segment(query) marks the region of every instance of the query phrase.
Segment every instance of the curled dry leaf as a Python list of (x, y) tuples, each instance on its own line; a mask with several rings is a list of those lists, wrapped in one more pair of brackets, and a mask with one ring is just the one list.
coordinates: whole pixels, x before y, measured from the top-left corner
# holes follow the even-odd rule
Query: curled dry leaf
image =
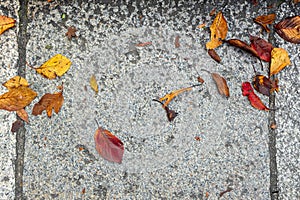
[(24, 86), (20, 86), (20, 87), (11, 89), (6, 93), (0, 96), (0, 109), (2, 109), (10, 111), (16, 111), (24, 108), (25, 106), (29, 105), (32, 101), (37, 95), (38, 94), (28, 87)]
[(251, 47), (257, 52), (258, 57), (262, 60), (267, 61), (265, 62), (270, 62), (271, 58), (271, 52), (273, 48), (272, 44), (271, 44), (263, 39), (255, 36), (250, 36)]
[(230, 40), (225, 40), (225, 42), (231, 45), (239, 48), (248, 52), (257, 57), (258, 57), (258, 55), (255, 49), (243, 41), (242, 41), (238, 39), (228, 39)]
[(98, 86), (97, 81), (94, 75), (92, 75), (90, 79), (90, 85), (93, 90), (97, 93), (98, 93)]
[(198, 75), (197, 80), (198, 82), (203, 83), (205, 82), (204, 79), (203, 79), (199, 76)]
[(5, 16), (0, 16), (0, 34), (2, 34), (2, 33), (10, 28), (14, 27), (15, 26), (15, 22), (17, 22), (12, 18)]
[(299, 44), (300, 42), (300, 16), (298, 15), (299, 16), (289, 17), (283, 20), (274, 26), (277, 33), (277, 34), (285, 40), (289, 42)]
[(271, 58), (270, 71), (270, 76), (276, 74), (288, 65), (290, 65), (290, 60), (288, 54), (286, 50), (282, 48), (273, 48), (272, 53), (271, 51), (272, 60)]
[(278, 84), (278, 80), (279, 79), (271, 80), (267, 77), (263, 75), (257, 75), (253, 78), (253, 82), (252, 83), (255, 90), (262, 94), (269, 96), (272, 92), (276, 91), (277, 93), (279, 90)]
[(223, 40), (225, 39), (228, 31), (228, 28), (226, 20), (223, 15), (222, 12), (219, 12), (215, 18), (211, 26), (210, 27), (211, 34), (211, 38), (209, 42), (206, 43), (206, 48), (209, 49), (213, 49), (221, 45)]
[(54, 109), (55, 113), (58, 114), (64, 102), (63, 91), (61, 91), (53, 94), (47, 93), (41, 98), (39, 102), (34, 105), (32, 112), (33, 115), (38, 115), (42, 114), (43, 111), (46, 110), (48, 118), (49, 116), (49, 119), (52, 115), (52, 109)]
[(19, 117), (26, 122), (29, 123), (29, 119), (28, 114), (25, 109), (19, 109), (21, 110), (17, 110), (16, 112)]
[(175, 38), (175, 48), (179, 48), (180, 46), (180, 41), (179, 43), (180, 36), (177, 35)]
[(216, 62), (220, 63), (221, 61), (221, 59), (217, 53), (214, 49), (210, 49), (209, 48), (208, 53)]
[(159, 102), (162, 106), (166, 112), (167, 117), (169, 121), (169, 122), (173, 121), (178, 114), (178, 113), (173, 110), (169, 109), (169, 107), (164, 105), (161, 101), (154, 99), (153, 100), (153, 101)]
[(53, 79), (57, 77), (55, 76), (61, 76), (68, 71), (72, 63), (71, 62), (68, 58), (60, 54), (57, 54), (44, 63), (43, 65), (38, 68), (35, 69), (37, 72), (38, 73), (49, 79)]
[(269, 33), (270, 31), (270, 29), (266, 26), (273, 23), (276, 17), (276, 14), (270, 14), (266, 15), (258, 16), (258, 17), (254, 19), (254, 22), (258, 23), (260, 25)]
[(268, 111), (270, 109), (268, 108), (264, 105), (259, 97), (255, 94), (253, 89), (250, 83), (249, 82), (245, 82), (243, 83), (242, 84), (242, 94), (243, 96), (247, 96), (248, 98), (248, 99), (253, 107), (257, 109), (262, 110)]
[(2, 85), (5, 87), (9, 90), (14, 89), (12, 88), (17, 88), (21, 86), (23, 86), (28, 87), (29, 85), (27, 81), (27, 80), (22, 77), (18, 76), (16, 76), (10, 79)]
[(219, 92), (220, 94), (225, 96), (228, 97), (230, 96), (229, 91), (229, 90), (226, 80), (218, 74), (216, 73), (211, 73), (212, 77), (216, 84)]
[(122, 161), (123, 156), (124, 152), (124, 145), (122, 141), (110, 132), (100, 127), (96, 130), (96, 131), (94, 135), (95, 145), (97, 152), (105, 159), (111, 162), (121, 163)]
[(21, 126), (22, 128), (23, 122), (20, 120), (16, 120), (12, 125), (11, 129), (11, 133), (12, 131), (13, 133), (18, 131), (20, 128)]

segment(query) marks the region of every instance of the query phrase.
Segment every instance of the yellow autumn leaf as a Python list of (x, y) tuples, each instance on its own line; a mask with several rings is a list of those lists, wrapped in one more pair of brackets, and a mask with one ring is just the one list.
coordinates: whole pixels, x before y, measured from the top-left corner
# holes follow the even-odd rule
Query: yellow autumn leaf
[(35, 69), (37, 72), (38, 73), (44, 76), (49, 79), (53, 79), (57, 77), (55, 76), (61, 76), (68, 71), (72, 63), (71, 62), (68, 58), (60, 54), (57, 54), (44, 63), (41, 67)]
[(28, 87), (29, 85), (26, 79), (22, 77), (18, 76), (16, 76), (10, 79), (2, 85), (5, 87), (9, 90), (11, 90), (13, 88), (17, 88), (21, 86), (25, 86)]
[(270, 76), (276, 74), (280, 71), (285, 67), (288, 65), (290, 65), (290, 60), (288, 54), (286, 50), (282, 48), (273, 48), (273, 50), (271, 52), (271, 59), (270, 72)]
[(37, 96), (37, 93), (33, 91), (33, 90), (26, 86), (21, 86), (17, 88), (13, 88), (6, 93), (0, 96), (0, 109), (2, 109), (10, 111), (16, 111), (22, 109), (26, 106), (30, 104), (33, 99)]
[(90, 79), (90, 85), (93, 90), (97, 93), (98, 93), (98, 87), (96, 79), (94, 75), (92, 75)]
[(228, 31), (228, 28), (226, 20), (223, 15), (222, 12), (219, 12), (210, 27), (211, 34), (211, 38), (209, 42), (206, 43), (206, 48), (209, 49), (213, 49), (221, 45), (223, 40), (225, 39)]
[(16, 22), (15, 20), (9, 17), (5, 16), (0, 16), (0, 34), (1, 34), (8, 29), (15, 26), (15, 22)]

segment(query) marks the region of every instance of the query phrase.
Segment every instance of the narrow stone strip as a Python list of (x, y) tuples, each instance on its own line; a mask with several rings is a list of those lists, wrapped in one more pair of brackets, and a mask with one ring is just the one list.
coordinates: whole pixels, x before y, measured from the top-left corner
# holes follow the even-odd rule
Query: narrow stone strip
[[(25, 77), (26, 53), (26, 47), (28, 39), (27, 36), (27, 25), (28, 21), (27, 16), (27, 12), (28, 0), (21, 0), (19, 2), (20, 4), (20, 8), (18, 12), (19, 16), (19, 30), (17, 38), (18, 48), (18, 59), (17, 64), (18, 72), (17, 72), (19, 76)], [(24, 125), (17, 131), (16, 136), (16, 151), (15, 174), (15, 198), (16, 200), (23, 199), (23, 174), (24, 164), (25, 142), (25, 133), (26, 131)]]
[[(269, 145), (270, 165), (270, 192), (271, 200), (278, 200), (279, 195), (278, 182), (277, 157), (276, 156), (277, 149), (276, 148), (276, 141), (277, 133), (276, 128), (272, 128), (272, 125), (276, 125), (275, 113), (276, 109), (275, 98), (275, 91), (274, 93), (270, 95), (269, 102), (270, 111), (269, 114)], [(275, 33), (274, 29), (271, 29), (271, 31), (269, 35), (269, 42), (275, 46), (276, 46), (274, 35)], [(273, 79), (274, 81), (274, 76)]]

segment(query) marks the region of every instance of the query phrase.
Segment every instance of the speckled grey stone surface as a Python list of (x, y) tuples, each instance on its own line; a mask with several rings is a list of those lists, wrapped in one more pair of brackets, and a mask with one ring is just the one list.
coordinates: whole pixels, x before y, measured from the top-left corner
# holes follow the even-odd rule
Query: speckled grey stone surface
[[(15, 112), (9, 112), (4, 110), (0, 110), (1, 121), (0, 132), (0, 169), (1, 167), (0, 176), (0, 199), (14, 199), (14, 183), (15, 179), (14, 172), (15, 148), (16, 142), (15, 135), (11, 131), (11, 124), (16, 120), (16, 116)], [(16, 27), (10, 29), (4, 32), (0, 37), (0, 65), (1, 63), (0, 72), (0, 94), (7, 92), (7, 89), (1, 84), (16, 75), (17, 71), (16, 65), (18, 57), (17, 32), (18, 28), (16, 23)], [(17, 9), (18, 11), (18, 3), (12, 5), (10, 1), (1, 1), (0, 8), (0, 15), (4, 15), (18, 20)]]
[[(68, 1), (64, 3), (41, 1), (29, 1), (28, 15), (29, 19), (28, 30), (30, 37), (27, 48), (27, 61), (34, 66), (39, 66), (57, 53), (67, 56), (72, 62), (70, 70), (60, 78), (49, 81), (28, 67), (26, 74), (27, 79), (38, 96), (27, 109), (30, 113), (34, 104), (46, 93), (57, 92), (56, 86), (63, 84), (65, 101), (60, 112), (49, 118), (45, 114), (37, 116), (30, 115), (31, 123), (26, 125), (26, 145), (24, 175), (24, 197), (30, 199), (217, 199), (222, 191), (231, 188), (223, 197), (230, 199), (270, 199), (269, 184), (268, 113), (252, 108), (247, 99), (241, 95), (241, 82), (251, 81), (253, 74), (252, 66), (260, 69), (259, 61), (248, 54), (225, 44), (216, 49), (223, 60), (219, 65), (207, 55), (205, 44), (209, 39), (209, 30), (196, 28), (199, 24), (206, 23), (208, 27), (214, 19), (208, 13), (214, 8), (223, 12), (229, 27), (227, 38), (239, 38), (248, 42), (248, 33), (267, 39), (267, 35), (260, 32), (260, 27), (252, 22), (252, 18), (268, 13), (267, 4), (262, 2), (258, 7), (247, 1), (237, 4), (233, 1), (219, 2), (181, 2), (153, 1), (114, 3), (100, 3), (81, 1)], [(286, 69), (279, 76), (282, 88), (280, 94), (276, 95), (278, 124), (278, 162), (280, 195), (281, 199), (289, 199), (299, 196), (299, 160), (299, 119), (299, 105), (298, 94), (299, 71), (296, 66), (299, 65), (299, 47), (285, 42), (276, 35), (276, 41), (290, 53), (293, 66)], [(102, 127), (109, 130), (116, 135), (124, 142), (125, 152), (122, 164), (112, 164), (102, 159), (95, 150), (93, 136), (97, 128), (96, 118)], [(180, 113), (172, 123), (168, 122), (164, 111), (158, 103), (151, 101), (174, 90), (196, 84), (198, 73), (205, 80), (204, 84), (180, 95), (170, 103), (170, 107)], [(209, 74), (201, 69), (218, 73), (228, 80), (231, 96), (227, 99), (219, 95), (216, 87)], [(89, 79), (93, 74), (98, 81), (100, 89), (98, 95), (89, 87)], [(65, 35), (68, 26), (74, 26), (78, 29), (76, 33), (78, 37), (69, 41)], [(283, 3), (279, 9), (281, 18), (284, 14), (289, 15), (290, 9), (299, 10), (288, 3)], [(153, 44), (145, 47), (135, 47), (137, 43), (149, 41)], [(180, 47), (176, 49), (174, 43), (176, 36), (180, 36)], [(268, 98), (261, 97), (264, 102), (268, 102)], [(195, 136), (199, 136), (201, 141), (195, 140)], [(66, 18), (62, 19), (62, 14), (66, 14)]]

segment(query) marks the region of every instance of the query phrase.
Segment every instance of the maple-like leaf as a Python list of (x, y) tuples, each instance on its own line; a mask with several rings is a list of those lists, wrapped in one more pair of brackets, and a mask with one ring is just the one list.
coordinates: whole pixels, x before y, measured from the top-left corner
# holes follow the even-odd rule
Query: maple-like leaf
[(60, 54), (57, 54), (44, 63), (43, 65), (38, 68), (35, 68), (36, 72), (44, 76), (49, 79), (53, 79), (57, 77), (55, 76), (61, 76), (68, 71), (72, 63), (71, 62), (68, 58)]
[(96, 79), (94, 75), (92, 75), (90, 79), (90, 85), (93, 90), (97, 93), (98, 93), (98, 85)]
[(11, 28), (15, 26), (15, 22), (16, 22), (15, 20), (9, 17), (5, 16), (0, 16), (0, 34), (2, 34), (2, 33), (10, 28)]
[(219, 92), (220, 94), (225, 96), (228, 97), (230, 96), (229, 89), (226, 81), (223, 77), (216, 73), (211, 73), (212, 77), (216, 84)]
[(253, 78), (253, 82), (252, 82), (254, 89), (258, 91), (258, 92), (267, 96), (269, 96), (272, 92), (277, 91), (278, 93), (279, 89), (278, 84), (278, 79), (274, 80), (274, 81), (269, 79), (269, 78), (263, 75), (257, 75)]
[(251, 47), (257, 52), (258, 56), (260, 59), (265, 61), (270, 62), (271, 58), (271, 52), (273, 48), (272, 44), (271, 44), (263, 39), (255, 36), (250, 36)]
[(29, 85), (27, 81), (27, 80), (22, 77), (18, 76), (16, 76), (12, 78), (5, 82), (3, 85), (5, 87), (9, 90), (14, 89), (12, 88), (17, 88), (21, 86), (23, 86), (28, 87)]
[(245, 82), (243, 83), (242, 84), (242, 94), (243, 96), (247, 96), (248, 98), (248, 99), (253, 107), (257, 109), (262, 110), (268, 111), (270, 109), (268, 108), (264, 105), (259, 97), (255, 94), (253, 89), (250, 83), (249, 82)]
[(35, 97), (37, 96), (37, 93), (33, 91), (33, 90), (26, 86), (20, 86), (17, 88), (13, 88), (11, 89), (6, 93), (0, 96), (0, 109), (2, 109), (10, 111), (16, 111), (22, 109), (26, 106), (30, 104)]
[(290, 17), (286, 18), (274, 26), (275, 28), (276, 33), (285, 40), (292, 43), (300, 44), (300, 16), (298, 15), (299, 16)]
[(226, 20), (223, 15), (222, 12), (219, 12), (215, 18), (211, 26), (210, 27), (211, 34), (211, 38), (209, 42), (206, 43), (206, 48), (209, 49), (213, 49), (221, 45), (223, 40), (225, 39), (228, 31), (228, 28)]
[(122, 141), (110, 132), (100, 127), (96, 130), (96, 131), (94, 135), (95, 145), (97, 152), (105, 159), (111, 162), (121, 163), (122, 161), (123, 156), (124, 152), (124, 145)]
[(69, 26), (71, 27), (68, 27), (68, 30), (65, 35), (67, 36), (69, 40), (71, 40), (73, 36), (74, 37), (77, 37), (76, 33), (77, 29), (73, 26)]
[(38, 115), (42, 114), (43, 111), (46, 110), (48, 118), (49, 116), (49, 119), (52, 115), (52, 111), (54, 108), (54, 110), (57, 115), (63, 105), (64, 99), (62, 91), (61, 91), (53, 94), (47, 93), (41, 98), (39, 102), (34, 105), (32, 112), (33, 115)]
[(260, 25), (269, 33), (270, 31), (270, 29), (266, 26), (273, 23), (276, 17), (276, 14), (267, 14), (269, 15), (264, 15), (256, 17), (254, 20), (254, 22), (258, 23)]
[(286, 50), (282, 48), (273, 48), (272, 53), (271, 51), (272, 60), (271, 58), (270, 71), (270, 76), (276, 74), (288, 65), (292, 64), (290, 62), (290, 60), (288, 54)]

